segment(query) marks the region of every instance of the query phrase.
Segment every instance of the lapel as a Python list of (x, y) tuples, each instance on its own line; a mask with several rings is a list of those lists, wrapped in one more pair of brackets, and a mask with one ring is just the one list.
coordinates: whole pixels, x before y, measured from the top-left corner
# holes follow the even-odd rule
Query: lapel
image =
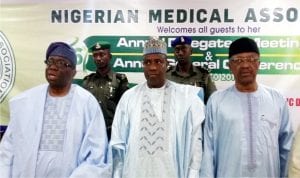
[(32, 138), (29, 142), (31, 145), (30, 153), (28, 153), (29, 157), (27, 166), (28, 172), (31, 172), (27, 175), (35, 175), (35, 172), (37, 157), (38, 150), (41, 137), (43, 118), (45, 102), (48, 89), (48, 85), (42, 85), (38, 92), (36, 91), (30, 96), (33, 98), (29, 98), (29, 102), (27, 104), (33, 105), (30, 107), (33, 107), (32, 112), (28, 113), (28, 116), (26, 115), (31, 121), (29, 123), (33, 126), (27, 127), (33, 129), (29, 130), (28, 129), (29, 138)]

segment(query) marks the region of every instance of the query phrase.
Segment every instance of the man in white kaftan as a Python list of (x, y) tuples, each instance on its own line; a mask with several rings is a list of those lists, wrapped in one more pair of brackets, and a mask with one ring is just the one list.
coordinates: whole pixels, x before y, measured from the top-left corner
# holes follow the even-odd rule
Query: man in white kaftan
[[(107, 140), (102, 112), (95, 98), (87, 91), (77, 85), (71, 84), (74, 73), (76, 62), (76, 55), (74, 50), (67, 44), (60, 42), (55, 42), (50, 45), (47, 52), (46, 62), (47, 66), (46, 71), (46, 77), (49, 83), (32, 88), (11, 99), (9, 104), (10, 108), (10, 122), (7, 130), (0, 145), (0, 178), (20, 177), (99, 177), (104, 169), (105, 165)], [(64, 77), (64, 81), (60, 79)]]
[(276, 90), (260, 84), (256, 82), (256, 73), (259, 67), (259, 53), (257, 45), (252, 39), (246, 38), (240, 38), (232, 43), (229, 49), (229, 66), (235, 78), (235, 84), (225, 90), (215, 92), (209, 99), (206, 110), (206, 117), (204, 131), (204, 151), (200, 175), (203, 177), (287, 177), (287, 172), (288, 159), (291, 146), (293, 133), (287, 104), (285, 98)]
[[(152, 39), (145, 44), (144, 55), (144, 72), (147, 82), (138, 85), (125, 92), (118, 104), (114, 119), (112, 130), (112, 138), (110, 144), (112, 149), (113, 167), (113, 177), (136, 178), (177, 178), (198, 177), (201, 163), (202, 153), (202, 135), (201, 124), (204, 119), (204, 104), (197, 95), (193, 87), (174, 83), (165, 79), (165, 73), (167, 68), (166, 51), (166, 47), (165, 43), (159, 40)], [(159, 47), (153, 50), (153, 46)], [(202, 92), (200, 88), (197, 89)]]
[(244, 93), (240, 92), (233, 86), (223, 91), (218, 91), (208, 103), (207, 108), (207, 112), (204, 131), (204, 150), (202, 169), (204, 177), (282, 177), (286, 176), (288, 158), (292, 140), (292, 136), (291, 124), (289, 120), (289, 115), (288, 108), (283, 97), (275, 90), (259, 84), (256, 92), (250, 93)]
[(300, 176), (300, 126), (298, 126), (298, 130), (295, 136), (295, 139), (294, 139), (292, 152), (290, 158), (289, 171), (289, 175), (288, 173), (289, 178), (299, 178)]

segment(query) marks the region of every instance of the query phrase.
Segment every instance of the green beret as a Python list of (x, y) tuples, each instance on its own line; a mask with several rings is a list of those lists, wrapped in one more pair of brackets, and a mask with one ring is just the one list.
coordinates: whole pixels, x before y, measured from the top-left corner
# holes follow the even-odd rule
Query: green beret
[(89, 48), (89, 52), (91, 52), (99, 50), (110, 49), (110, 45), (111, 46), (109, 42), (103, 41), (99, 41), (97, 42), (90, 47)]

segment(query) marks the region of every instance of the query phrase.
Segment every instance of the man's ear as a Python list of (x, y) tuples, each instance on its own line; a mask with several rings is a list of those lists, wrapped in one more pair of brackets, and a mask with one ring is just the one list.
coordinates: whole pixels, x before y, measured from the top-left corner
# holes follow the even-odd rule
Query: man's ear
[(165, 72), (168, 71), (169, 66), (169, 62), (167, 58), (167, 56), (165, 60), (166, 62), (166, 68)]
[(231, 71), (232, 65), (231, 67), (230, 59), (227, 64), (228, 67), (231, 73), (232, 69)]
[(74, 78), (77, 72), (76, 70), (76, 66), (75, 68), (72, 72), (72, 77)]

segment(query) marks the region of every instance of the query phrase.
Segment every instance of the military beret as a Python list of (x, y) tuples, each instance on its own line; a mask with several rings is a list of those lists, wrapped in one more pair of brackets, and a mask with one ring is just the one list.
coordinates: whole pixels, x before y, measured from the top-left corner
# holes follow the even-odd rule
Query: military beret
[(191, 45), (192, 40), (191, 37), (185, 36), (179, 36), (175, 38), (176, 39), (171, 42), (171, 46), (174, 47), (177, 45), (182, 45), (186, 44)]
[(50, 56), (60, 56), (65, 58), (73, 65), (71, 66), (76, 66), (77, 60), (76, 52), (75, 51), (71, 46), (66, 43), (62, 42), (54, 42), (50, 44), (46, 52), (46, 61), (49, 57)]
[(258, 54), (260, 54), (258, 47), (255, 41), (252, 39), (246, 37), (242, 37), (234, 41), (230, 44), (229, 51), (229, 57), (230, 59), (233, 55), (245, 52), (254, 52)]
[(110, 49), (111, 46), (109, 42), (103, 41), (99, 41), (93, 44), (93, 45), (89, 47), (89, 52), (91, 52), (99, 50)]

